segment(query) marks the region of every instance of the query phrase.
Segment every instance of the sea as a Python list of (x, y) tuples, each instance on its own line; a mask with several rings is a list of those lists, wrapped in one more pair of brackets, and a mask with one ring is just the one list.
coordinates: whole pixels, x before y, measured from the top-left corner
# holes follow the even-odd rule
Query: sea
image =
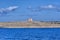
[(60, 40), (60, 28), (0, 28), (0, 40)]

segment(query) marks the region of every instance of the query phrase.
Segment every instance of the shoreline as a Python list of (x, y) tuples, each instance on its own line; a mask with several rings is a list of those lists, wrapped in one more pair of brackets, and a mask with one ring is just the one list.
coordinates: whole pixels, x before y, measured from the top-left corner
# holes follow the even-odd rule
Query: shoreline
[(46, 22), (34, 21), (24, 21), (22, 22), (0, 22), (0, 27), (7, 28), (60, 28), (60, 24), (55, 22), (56, 23), (52, 22)]

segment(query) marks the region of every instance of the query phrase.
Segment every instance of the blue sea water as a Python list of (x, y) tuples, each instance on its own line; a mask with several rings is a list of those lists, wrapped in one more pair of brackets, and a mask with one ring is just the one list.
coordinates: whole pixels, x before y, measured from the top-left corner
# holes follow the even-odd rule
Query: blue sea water
[(60, 28), (0, 28), (0, 40), (60, 40)]

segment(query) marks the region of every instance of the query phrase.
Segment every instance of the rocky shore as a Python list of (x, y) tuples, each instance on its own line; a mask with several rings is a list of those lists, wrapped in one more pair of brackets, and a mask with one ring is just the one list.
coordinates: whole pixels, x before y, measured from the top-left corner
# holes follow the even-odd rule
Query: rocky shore
[(23, 22), (0, 22), (0, 27), (7, 28), (55, 28), (59, 27), (60, 29), (60, 24), (55, 22), (46, 22), (34, 21), (25, 21)]

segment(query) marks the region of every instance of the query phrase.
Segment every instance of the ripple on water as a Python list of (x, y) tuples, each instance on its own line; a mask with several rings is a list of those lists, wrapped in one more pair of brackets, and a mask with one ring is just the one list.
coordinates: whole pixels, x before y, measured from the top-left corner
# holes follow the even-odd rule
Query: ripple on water
[(60, 40), (60, 30), (59, 32), (60, 28), (14, 28), (16, 29), (12, 28), (0, 28), (0, 40)]

